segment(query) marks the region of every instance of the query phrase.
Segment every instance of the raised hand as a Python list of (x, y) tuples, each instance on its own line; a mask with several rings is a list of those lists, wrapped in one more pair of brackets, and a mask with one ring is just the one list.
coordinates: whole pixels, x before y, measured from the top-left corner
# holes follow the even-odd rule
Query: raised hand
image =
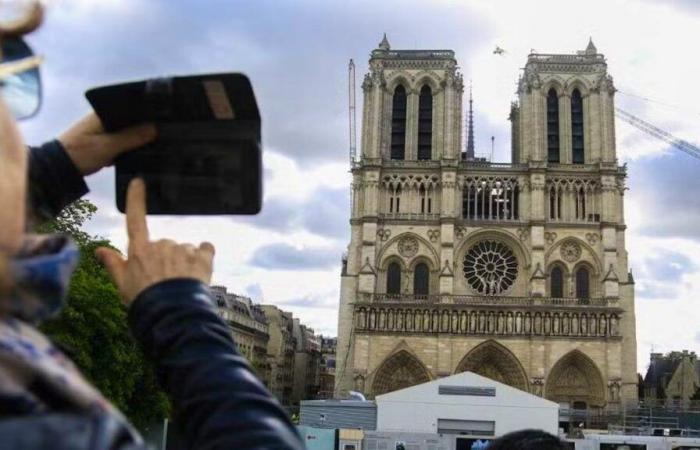
[(154, 125), (148, 124), (126, 128), (118, 132), (110, 133), (105, 132), (101, 122), (95, 113), (90, 113), (65, 132), (59, 138), (69, 156), (80, 172), (84, 175), (89, 175), (113, 163), (114, 159), (122, 153), (142, 146), (155, 139), (156, 135), (156, 129)]
[(144, 181), (136, 178), (130, 183), (127, 193), (126, 215), (127, 229), (129, 240), (128, 251), (126, 260), (119, 252), (109, 248), (99, 248), (95, 254), (109, 272), (115, 282), (124, 302), (128, 305), (146, 288), (162, 281), (178, 278), (190, 278), (198, 280), (206, 284), (210, 284), (213, 267), (214, 246), (206, 241), (197, 247), (190, 244), (178, 244), (171, 240), (150, 241), (146, 218), (146, 191)]
[(24, 238), (26, 218), (27, 161), (27, 151), (13, 117), (7, 108), (4, 101), (0, 97), (0, 252), (9, 255), (15, 254), (20, 248)]

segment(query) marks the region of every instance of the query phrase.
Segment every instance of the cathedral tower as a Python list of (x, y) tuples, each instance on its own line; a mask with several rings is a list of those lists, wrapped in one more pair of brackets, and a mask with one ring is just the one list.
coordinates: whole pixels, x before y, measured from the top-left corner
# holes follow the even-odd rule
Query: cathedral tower
[(353, 205), (351, 221), (351, 240), (341, 279), (336, 395), (357, 389), (369, 397), (467, 369), (580, 410), (618, 409), (624, 401), (636, 401), (636, 351), (633, 280), (628, 273), (624, 236), (623, 202), (625, 169), (617, 165), (614, 132), (614, 89), (604, 58), (590, 42), (586, 50), (570, 55), (530, 54), (519, 84), (519, 102), (512, 107), (513, 162), (497, 163), (460, 156), (463, 81), (451, 50), (392, 50), (386, 38), (371, 54), (369, 71), (363, 82), (364, 97), (361, 158), (353, 168)]

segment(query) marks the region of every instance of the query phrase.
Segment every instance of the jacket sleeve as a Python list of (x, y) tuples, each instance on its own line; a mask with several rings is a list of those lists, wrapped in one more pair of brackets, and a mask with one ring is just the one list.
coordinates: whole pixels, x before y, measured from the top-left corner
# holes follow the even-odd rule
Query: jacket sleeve
[(88, 189), (83, 177), (58, 140), (53, 140), (39, 147), (30, 147), (29, 152), (28, 170), (29, 180), (29, 212), (40, 221), (48, 220), (57, 216), (64, 207), (86, 194)]
[(155, 363), (157, 378), (172, 400), (174, 425), (183, 440), (184, 448), (201, 449), (227, 448), (246, 449), (305, 449), (304, 445), (286, 413), (254, 374), (246, 360), (237, 351), (228, 327), (216, 313), (212, 297), (207, 287), (194, 279), (172, 279), (157, 284), (144, 290), (132, 304), (129, 311), (129, 322), (132, 332), (143, 347), (148, 358)]

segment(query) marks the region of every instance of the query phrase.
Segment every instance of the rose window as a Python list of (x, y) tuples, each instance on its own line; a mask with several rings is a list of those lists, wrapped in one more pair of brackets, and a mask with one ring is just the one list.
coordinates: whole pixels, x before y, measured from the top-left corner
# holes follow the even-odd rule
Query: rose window
[(518, 266), (517, 260), (510, 248), (501, 242), (490, 240), (485, 240), (473, 245), (467, 252), (464, 258), (463, 272), (468, 284), (478, 293), (486, 295), (498, 295), (503, 294), (511, 288), (517, 278)]

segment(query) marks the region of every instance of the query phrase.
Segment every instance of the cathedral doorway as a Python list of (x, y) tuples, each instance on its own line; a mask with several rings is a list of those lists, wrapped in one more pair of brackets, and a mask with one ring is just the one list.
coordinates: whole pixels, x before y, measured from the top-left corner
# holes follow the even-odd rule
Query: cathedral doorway
[(529, 392), (529, 384), (525, 372), (517, 358), (505, 347), (495, 341), (486, 341), (476, 347), (467, 354), (458, 365), (455, 373), (469, 371), (524, 391)]
[[(594, 362), (587, 356), (578, 350), (574, 350), (562, 357), (550, 371), (545, 384), (545, 398), (560, 403), (560, 419), (564, 421), (577, 424), (581, 423), (588, 424), (598, 420), (597, 416), (605, 405), (605, 390), (602, 376)], [(565, 428), (570, 424), (561, 423)]]
[(425, 382), (430, 381), (431, 377), (428, 371), (422, 363), (414, 356), (405, 350), (401, 350), (388, 358), (383, 362), (377, 371), (372, 384), (372, 394), (375, 396), (401, 389)]

